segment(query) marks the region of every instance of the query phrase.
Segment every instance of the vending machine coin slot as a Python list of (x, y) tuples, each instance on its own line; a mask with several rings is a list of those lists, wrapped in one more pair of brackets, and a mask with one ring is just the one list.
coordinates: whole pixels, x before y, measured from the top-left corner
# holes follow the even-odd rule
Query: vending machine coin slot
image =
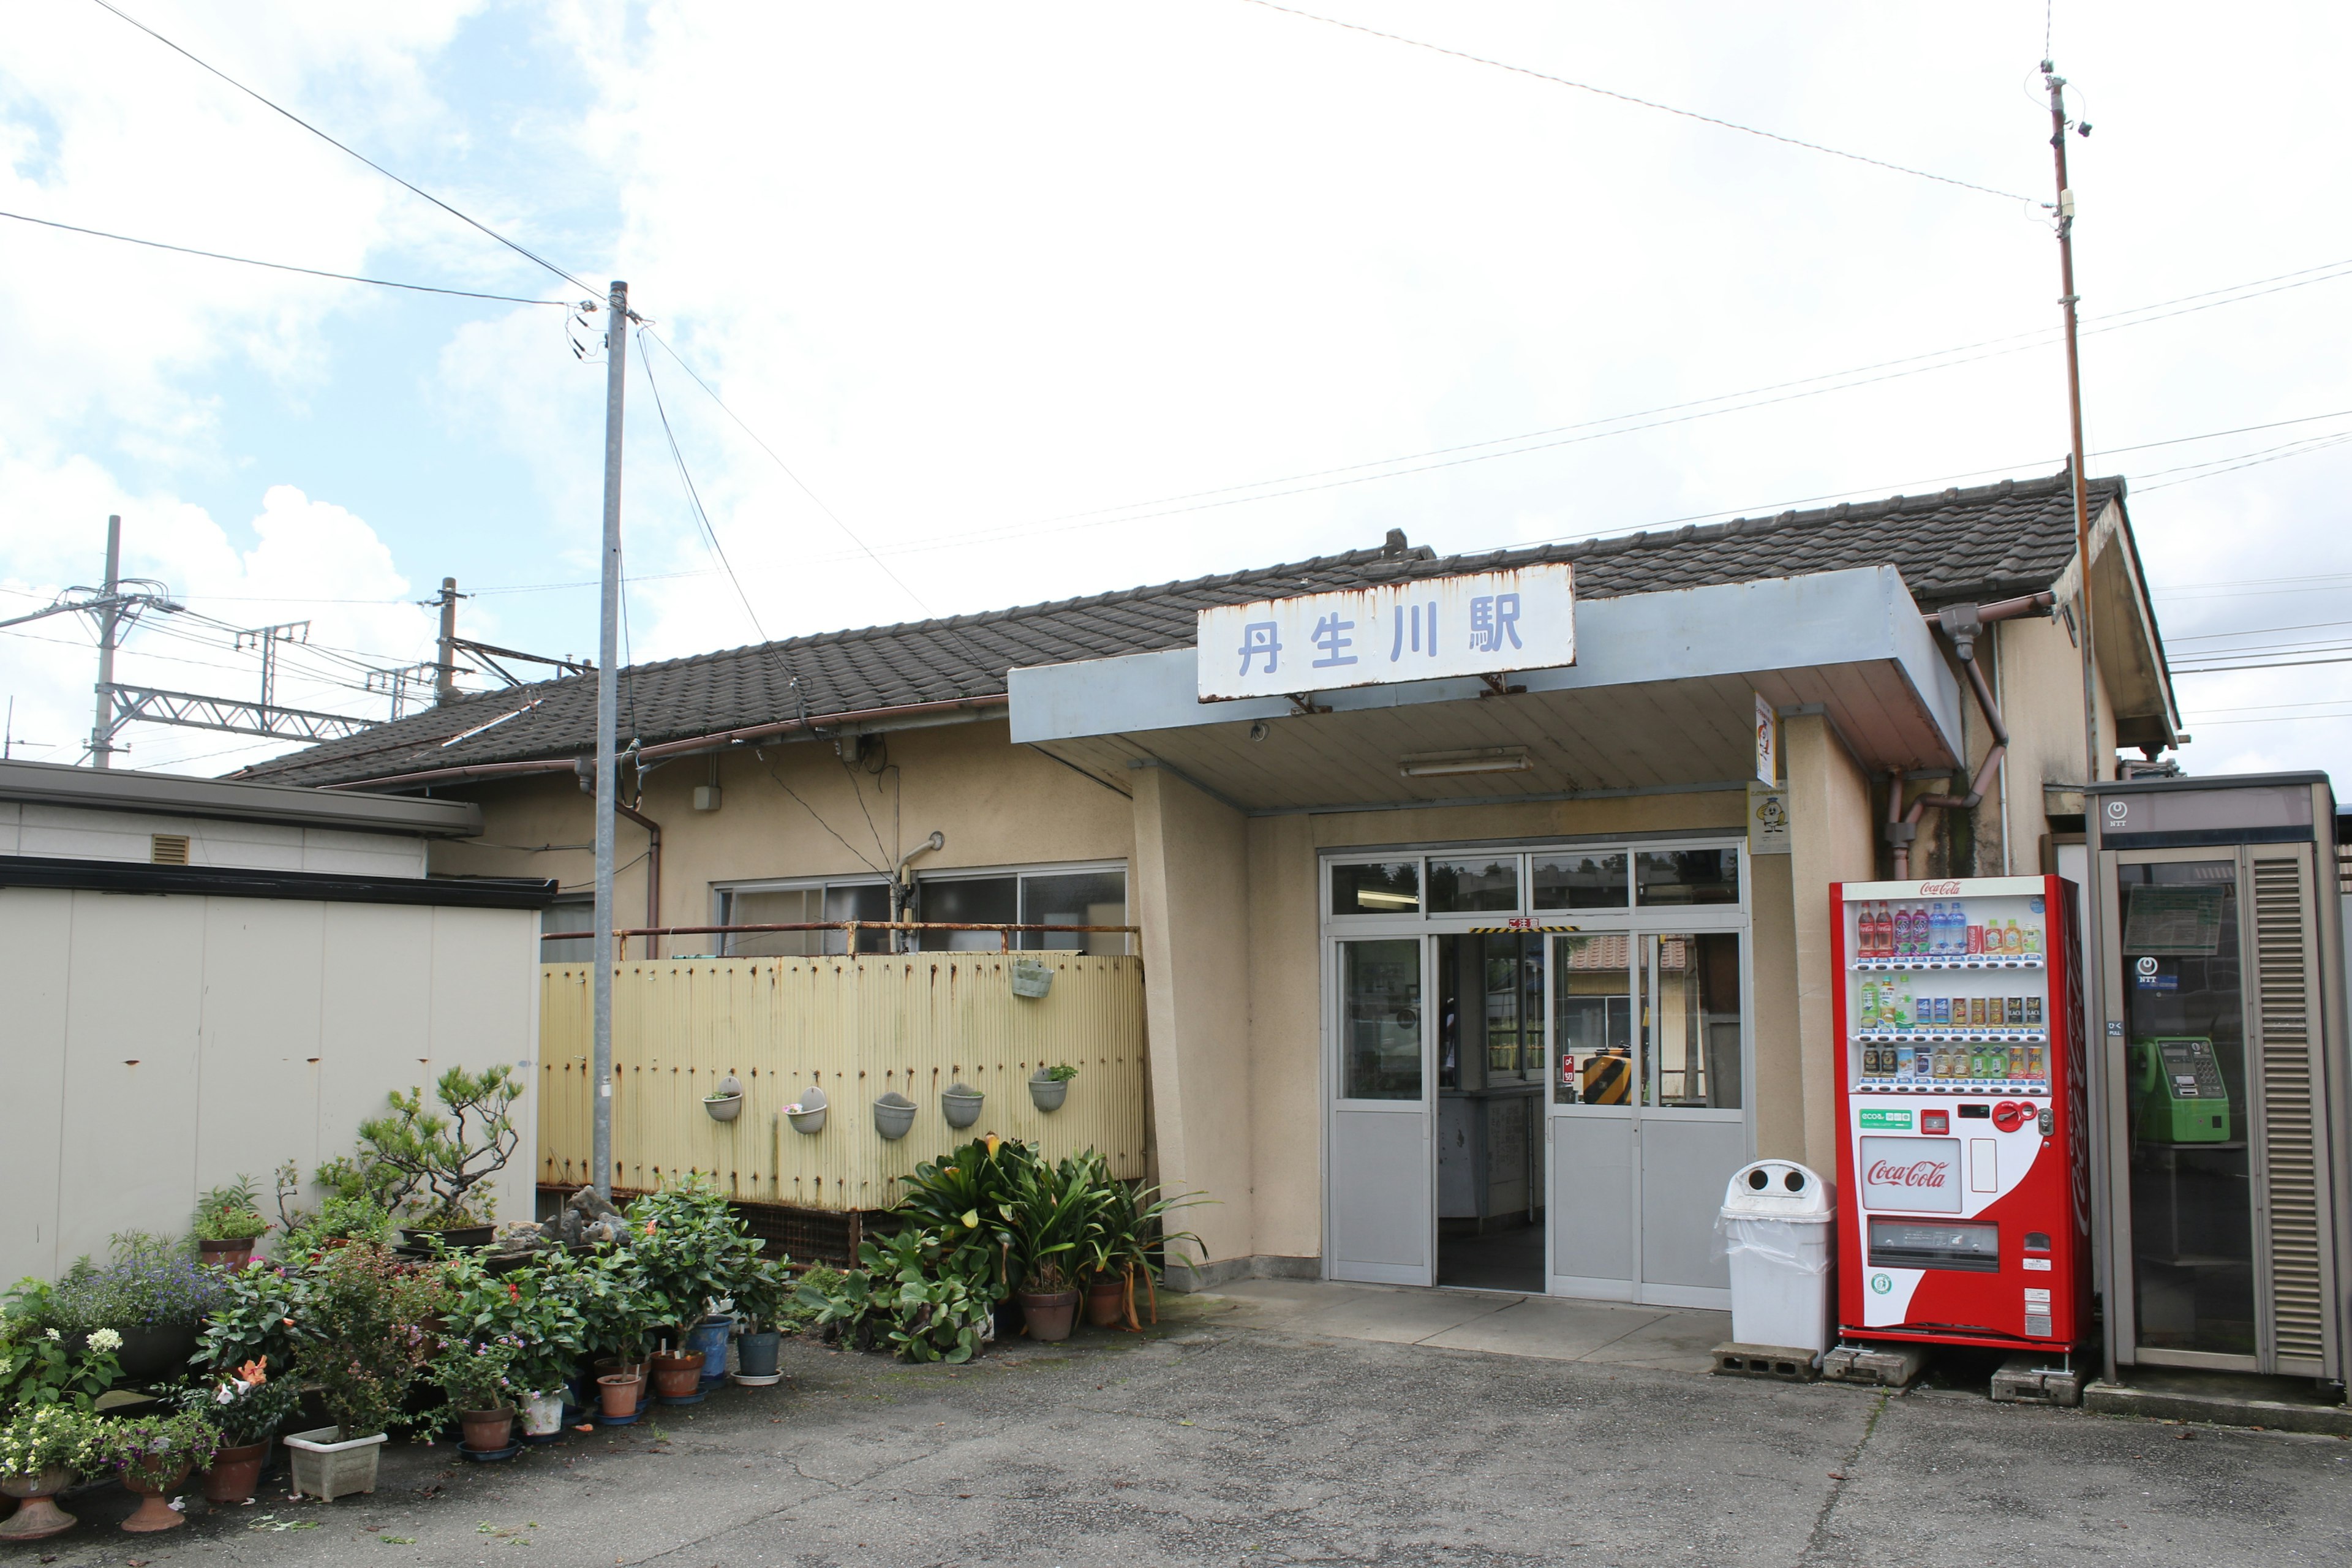
[(1964, 1119), (1990, 1119), (1992, 1109), (1990, 1105), (1979, 1103), (1965, 1103), (1958, 1106), (1958, 1114)]

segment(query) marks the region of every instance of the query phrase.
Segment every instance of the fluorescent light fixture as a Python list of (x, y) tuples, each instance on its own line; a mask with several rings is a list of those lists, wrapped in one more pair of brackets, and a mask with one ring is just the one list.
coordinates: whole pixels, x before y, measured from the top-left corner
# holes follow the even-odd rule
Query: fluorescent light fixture
[(1400, 760), (1399, 773), (1408, 778), (1532, 771), (1535, 765), (1527, 746), (1509, 746), (1407, 756)]
[(1419, 904), (1418, 895), (1413, 893), (1402, 893), (1364, 889), (1360, 888), (1354, 891), (1354, 897), (1359, 904), (1406, 910), (1416, 910)]

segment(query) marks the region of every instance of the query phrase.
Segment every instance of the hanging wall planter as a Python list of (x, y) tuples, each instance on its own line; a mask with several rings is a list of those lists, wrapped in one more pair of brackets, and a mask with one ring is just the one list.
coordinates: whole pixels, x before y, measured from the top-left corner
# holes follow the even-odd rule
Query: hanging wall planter
[(1043, 963), (1034, 959), (1024, 958), (1015, 960), (1011, 967), (1011, 984), (1014, 996), (1033, 999), (1045, 997), (1050, 992), (1055, 972)]
[(743, 1101), (743, 1086), (738, 1079), (730, 1074), (713, 1093), (705, 1097), (702, 1103), (707, 1113), (716, 1121), (731, 1122), (740, 1115)]
[(911, 1128), (917, 1109), (911, 1100), (893, 1090), (873, 1101), (875, 1129), (887, 1141), (896, 1141), (904, 1137)]
[(1069, 1086), (1068, 1079), (1054, 1077), (1054, 1069), (1041, 1067), (1030, 1078), (1028, 1085), (1033, 1102), (1040, 1111), (1050, 1113), (1061, 1108), (1066, 1101)]
[(824, 1126), (828, 1102), (824, 1090), (814, 1086), (804, 1091), (798, 1100), (785, 1108), (785, 1113), (796, 1132), (810, 1135), (820, 1132)]
[(979, 1119), (984, 1101), (984, 1094), (959, 1081), (942, 1092), (941, 1099), (943, 1115), (950, 1127), (956, 1129), (969, 1128)]

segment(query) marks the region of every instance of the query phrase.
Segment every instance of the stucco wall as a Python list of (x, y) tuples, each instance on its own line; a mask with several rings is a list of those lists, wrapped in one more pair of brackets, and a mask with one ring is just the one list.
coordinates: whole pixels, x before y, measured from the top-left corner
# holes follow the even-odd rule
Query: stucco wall
[[(522, 1063), (527, 1085), (538, 1041), (535, 913), (174, 895), (128, 897), (84, 891), (0, 889), (0, 995), (7, 998), (8, 1094), (17, 1108), (0, 1141), (0, 1279), (54, 1274), (126, 1228), (184, 1232), (200, 1192), (247, 1173), (267, 1189), (276, 1165), (293, 1159), (306, 1176), (324, 1159), (352, 1152), (358, 1123), (385, 1111), (388, 1091), (429, 1086), (447, 1068)], [(518, 1153), (496, 1189), (500, 1217), (530, 1218), (537, 1097), (517, 1101)]]
[(1841, 1049), (1835, 1033), (1832, 998), (1839, 978), (1832, 955), (1828, 888), (1831, 882), (1871, 879), (1876, 860), (1870, 782), (1822, 717), (1797, 715), (1783, 721), (1783, 748), (1790, 796), (1791, 903), (1795, 956), (1795, 997), (1803, 1099), (1802, 1161), (1819, 1173), (1835, 1169), (1835, 1076)]
[(1753, 994), (1748, 1000), (1754, 1039), (1754, 1070), (1751, 1087), (1757, 1156), (1802, 1159), (1806, 1148), (1804, 1080), (1798, 1003), (1799, 988), (1792, 854), (1768, 854), (1750, 857)]

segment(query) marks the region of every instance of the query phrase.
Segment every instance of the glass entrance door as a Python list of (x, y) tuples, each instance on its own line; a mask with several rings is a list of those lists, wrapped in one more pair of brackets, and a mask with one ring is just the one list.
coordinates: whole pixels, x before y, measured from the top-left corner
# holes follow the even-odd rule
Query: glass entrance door
[(1425, 1015), (1427, 938), (1405, 936), (1335, 942), (1330, 970), (1336, 990), (1328, 1014), (1333, 1022), (1327, 1209), (1332, 1279), (1374, 1283), (1425, 1285), (1434, 1283), (1430, 1030)]
[(1448, 1286), (1531, 1292), (1545, 1289), (1542, 1116), (1545, 1077), (1544, 937), (1519, 931), (1472, 931), (1434, 937), (1437, 1008), (1437, 1282)]

